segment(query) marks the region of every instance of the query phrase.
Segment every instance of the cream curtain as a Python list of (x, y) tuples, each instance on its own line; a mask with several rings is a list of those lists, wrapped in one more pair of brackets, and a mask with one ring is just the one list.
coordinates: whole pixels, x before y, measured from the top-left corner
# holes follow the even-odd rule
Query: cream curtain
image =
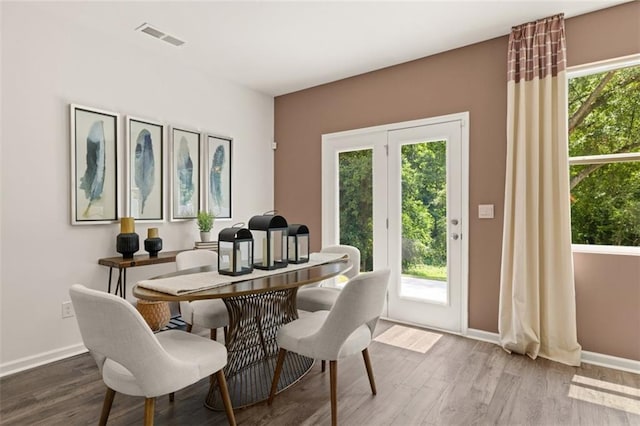
[(571, 365), (580, 365), (581, 348), (577, 341), (573, 265), (571, 243), (567, 131), (567, 87), (565, 55), (564, 20), (563, 14), (514, 27), (509, 39), (508, 68), (507, 153), (499, 319), (500, 340), (504, 349), (535, 358), (539, 356)]

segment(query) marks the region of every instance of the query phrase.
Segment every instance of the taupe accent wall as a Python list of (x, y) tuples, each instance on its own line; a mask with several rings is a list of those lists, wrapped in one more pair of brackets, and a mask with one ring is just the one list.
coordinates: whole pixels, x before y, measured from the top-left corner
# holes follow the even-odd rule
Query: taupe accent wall
[(640, 256), (614, 255), (603, 255), (587, 253), (574, 253), (574, 261), (578, 332), (578, 339), (583, 348), (592, 352), (608, 354), (630, 359), (640, 360)]
[[(275, 98), (275, 139), (278, 143), (275, 155), (275, 208), (291, 222), (307, 224), (310, 228), (313, 250), (320, 249), (321, 221), (321, 134), (469, 111), (470, 115), (470, 163), (469, 308), (469, 327), (490, 332), (497, 332), (506, 142), (506, 61), (508, 36), (501, 37), (399, 65)], [(640, 2), (634, 2), (566, 20), (569, 66), (640, 53)], [(602, 327), (594, 327), (591, 320), (585, 320), (594, 309), (590, 304), (599, 301), (589, 293), (602, 290), (599, 282), (583, 276), (577, 285), (579, 318), (577, 331), (583, 342), (584, 349), (640, 361), (640, 348), (638, 344), (638, 315), (640, 300), (633, 306), (625, 305), (624, 311), (615, 303), (598, 307), (598, 312), (616, 311), (617, 321), (606, 329), (607, 337), (601, 339)], [(629, 285), (615, 287), (610, 291), (626, 291), (640, 288), (640, 278), (636, 280), (640, 257), (636, 256), (622, 265), (610, 266), (609, 257), (603, 255), (599, 264), (612, 281), (619, 277)], [(477, 204), (495, 204), (495, 220), (477, 219)], [(596, 345), (592, 342), (610, 342), (620, 336), (626, 343)], [(611, 301), (631, 296), (621, 293)], [(589, 283), (579, 287), (586, 279)]]

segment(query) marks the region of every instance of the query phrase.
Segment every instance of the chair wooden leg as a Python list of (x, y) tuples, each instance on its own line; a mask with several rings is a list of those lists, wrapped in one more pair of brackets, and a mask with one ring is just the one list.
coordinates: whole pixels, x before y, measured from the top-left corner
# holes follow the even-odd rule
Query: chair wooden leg
[(107, 422), (115, 395), (115, 391), (112, 389), (107, 387), (107, 389), (104, 400), (100, 419), (99, 424), (101, 426), (106, 426)]
[(337, 426), (337, 360), (330, 360), (330, 383), (331, 405), (331, 418), (332, 426)]
[(191, 333), (193, 326), (192, 324), (187, 323), (186, 326), (186, 331), (190, 333)]
[(155, 398), (145, 398), (144, 422), (144, 426), (153, 426), (154, 422), (154, 414)]
[(217, 339), (217, 330), (216, 328), (212, 328), (210, 331), (210, 339), (216, 341)]
[(325, 372), (326, 370), (326, 362), (325, 360), (321, 360), (321, 372)]
[(368, 351), (368, 348), (365, 348), (362, 352), (363, 357), (368, 376), (371, 388), (373, 394), (376, 395), (377, 393), (374, 377), (370, 358)]
[(173, 392), (172, 391), (169, 395), (169, 400), (170, 402), (174, 402), (175, 398), (175, 393)]
[(236, 422), (227, 386), (226, 379), (222, 369), (216, 373), (216, 375), (220, 391), (225, 410), (228, 420), (230, 426), (236, 426)]
[(271, 404), (276, 393), (280, 375), (287, 351), (284, 349), (280, 348), (278, 355), (276, 366), (273, 379), (270, 393), (268, 401), (269, 406)]

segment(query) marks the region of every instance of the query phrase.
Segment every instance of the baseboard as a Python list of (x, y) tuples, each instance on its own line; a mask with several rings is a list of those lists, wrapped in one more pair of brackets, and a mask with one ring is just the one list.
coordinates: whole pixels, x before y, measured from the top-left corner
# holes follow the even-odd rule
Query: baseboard
[[(638, 374), (640, 374), (640, 361), (617, 357), (583, 350), (581, 354), (581, 362)], [(466, 337), (495, 344), (499, 344), (499, 334), (475, 329), (468, 328)]]
[(582, 354), (581, 361), (585, 363), (596, 365), (629, 372), (637, 374), (640, 374), (640, 361), (623, 358), (597, 353), (582, 350)]
[(37, 355), (26, 357), (0, 365), (0, 377), (6, 376), (43, 365), (67, 358), (87, 352), (86, 347), (82, 344), (78, 344), (42, 353)]
[(477, 340), (497, 344), (499, 344), (499, 334), (476, 329), (468, 328), (465, 337), (471, 338)]

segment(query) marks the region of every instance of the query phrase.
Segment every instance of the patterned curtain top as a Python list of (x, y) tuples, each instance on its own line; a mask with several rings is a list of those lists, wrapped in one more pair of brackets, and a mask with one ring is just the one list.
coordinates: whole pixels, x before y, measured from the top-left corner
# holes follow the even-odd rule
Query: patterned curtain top
[(518, 82), (522, 79), (529, 81), (537, 77), (542, 79), (548, 76), (555, 76), (566, 69), (566, 49), (564, 15), (561, 14), (513, 27), (510, 35), (508, 47), (508, 80)]

